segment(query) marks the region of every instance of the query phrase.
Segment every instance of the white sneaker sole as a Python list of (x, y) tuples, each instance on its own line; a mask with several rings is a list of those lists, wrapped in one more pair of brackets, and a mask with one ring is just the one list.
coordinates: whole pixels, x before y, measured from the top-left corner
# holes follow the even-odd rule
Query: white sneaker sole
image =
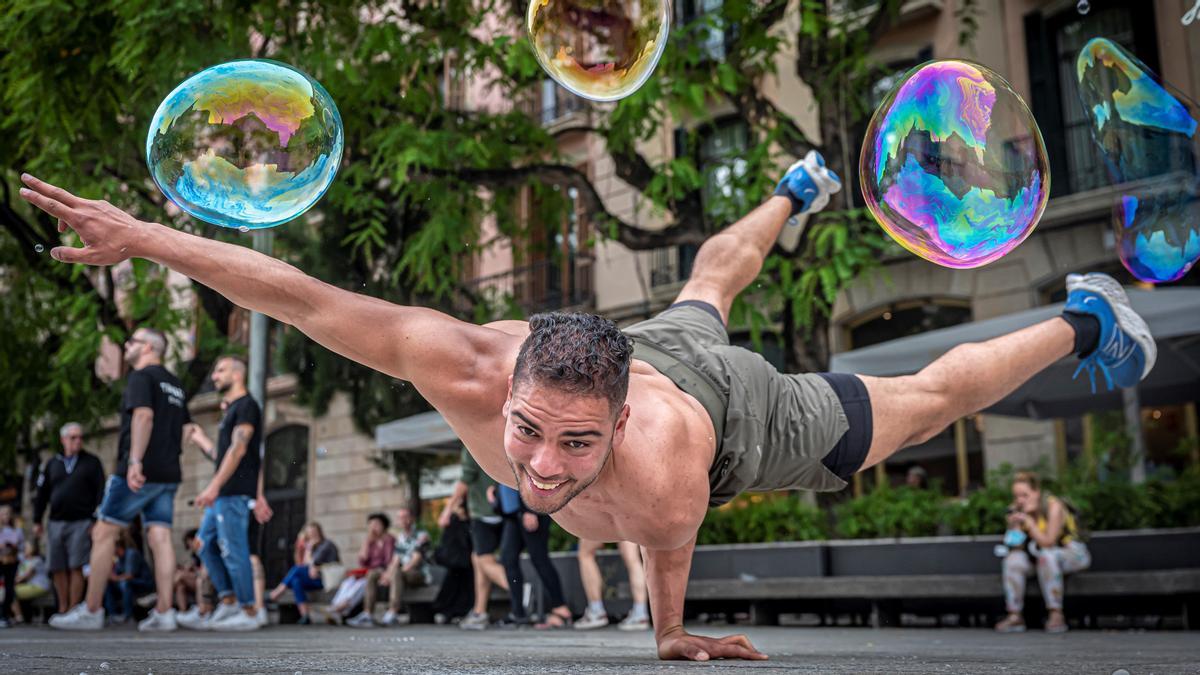
[(248, 632), (257, 630), (261, 627), (256, 623), (245, 624), (227, 625), (214, 626), (212, 630), (216, 632)]
[(1078, 289), (1093, 292), (1106, 299), (1112, 309), (1119, 327), (1142, 347), (1145, 358), (1142, 380), (1147, 376), (1155, 364), (1157, 356), (1157, 348), (1147, 324), (1132, 308), (1125, 291), (1115, 279), (1103, 274), (1089, 274), (1085, 275), (1067, 275), (1067, 291)]
[(103, 624), (97, 625), (92, 625), (70, 624), (61, 625), (49, 624), (54, 628), (58, 630), (75, 631), (98, 631), (103, 630), (104, 626)]

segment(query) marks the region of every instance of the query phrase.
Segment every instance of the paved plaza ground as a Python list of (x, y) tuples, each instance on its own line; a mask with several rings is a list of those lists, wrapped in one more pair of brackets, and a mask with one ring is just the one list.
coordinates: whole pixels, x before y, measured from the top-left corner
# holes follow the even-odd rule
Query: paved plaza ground
[(246, 634), (177, 632), (172, 634), (140, 635), (128, 626), (97, 633), (63, 633), (40, 627), (0, 631), (0, 673), (60, 673), (93, 675), (195, 673), (551, 673), (751, 673), (1082, 673), (1108, 675), (1123, 669), (1132, 675), (1200, 672), (1200, 635), (1194, 632), (1120, 632), (1080, 631), (1054, 636), (1037, 632), (1004, 636), (978, 629), (745, 628), (755, 645), (772, 656), (768, 662), (663, 663), (654, 658), (652, 635), (616, 631), (539, 633), (534, 631), (465, 633), (454, 627), (423, 626), (370, 630), (324, 627), (275, 626), (259, 632)]

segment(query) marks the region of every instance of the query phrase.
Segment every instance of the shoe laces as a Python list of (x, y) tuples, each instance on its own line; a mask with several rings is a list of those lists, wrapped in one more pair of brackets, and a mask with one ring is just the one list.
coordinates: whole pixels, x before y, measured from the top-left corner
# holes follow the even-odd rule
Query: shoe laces
[(1088, 357), (1082, 359), (1079, 365), (1075, 371), (1072, 379), (1076, 379), (1081, 371), (1086, 369), (1089, 376), (1091, 386), (1091, 390), (1094, 395), (1097, 391), (1095, 373), (1098, 368), (1103, 375), (1109, 391), (1113, 390), (1114, 386), (1110, 370), (1105, 363), (1099, 359), (1099, 350), (1095, 349)]

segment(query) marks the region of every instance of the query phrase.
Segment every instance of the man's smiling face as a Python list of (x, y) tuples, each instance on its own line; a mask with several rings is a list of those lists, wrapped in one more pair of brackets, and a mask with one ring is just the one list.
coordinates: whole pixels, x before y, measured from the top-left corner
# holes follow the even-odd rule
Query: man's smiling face
[(515, 389), (510, 376), (509, 395), (503, 410), (506, 420), (504, 439), (506, 458), (513, 471), (522, 500), (530, 510), (547, 514), (558, 511), (597, 479), (614, 447), (623, 441), (630, 406), (624, 404), (614, 413), (608, 398), (570, 393), (528, 381), (518, 383)]

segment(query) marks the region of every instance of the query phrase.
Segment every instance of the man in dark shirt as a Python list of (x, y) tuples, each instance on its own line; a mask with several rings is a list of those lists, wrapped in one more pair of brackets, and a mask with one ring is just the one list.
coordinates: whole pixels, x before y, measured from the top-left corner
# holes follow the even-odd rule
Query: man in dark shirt
[[(236, 356), (226, 356), (219, 358), (211, 378), (226, 405), (215, 449), (216, 472), (209, 484), (195, 499), (195, 505), (206, 509), (198, 533), (202, 543), (200, 555), (221, 601), (210, 615), (189, 617), (181, 622), (184, 627), (203, 630), (248, 631), (261, 627), (256, 615), (253, 575), (249, 554), (248, 525), (259, 484), (262, 420), (261, 409), (246, 390), (246, 363)], [(190, 425), (188, 438), (209, 454), (214, 445), (199, 425)]]
[(92, 529), (92, 546), (86, 601), (66, 613), (51, 617), (50, 626), (70, 630), (100, 630), (104, 625), (103, 599), (112, 566), (117, 535), (140, 514), (147, 529), (147, 538), (153, 555), (158, 604), (138, 627), (142, 631), (170, 631), (176, 628), (175, 611), (171, 604), (175, 557), (171, 536), (175, 492), (181, 479), (179, 455), (183, 424), (190, 422), (185, 396), (180, 381), (161, 365), (167, 346), (166, 338), (159, 330), (138, 328), (125, 344), (124, 359), (133, 369), (127, 379), (122, 405), (116, 470), (108, 479), (105, 495), (98, 510), (99, 520)]
[(64, 613), (81, 602), (84, 590), (83, 567), (88, 563), (91, 547), (91, 530), (94, 514), (104, 495), (104, 471), (99, 458), (82, 449), (83, 429), (77, 422), (69, 422), (59, 429), (63, 452), (49, 459), (39, 471), (33, 507), (34, 534), (38, 539), (43, 535), (42, 518), (49, 506), (48, 548), (49, 566), (58, 600), (58, 612)]

